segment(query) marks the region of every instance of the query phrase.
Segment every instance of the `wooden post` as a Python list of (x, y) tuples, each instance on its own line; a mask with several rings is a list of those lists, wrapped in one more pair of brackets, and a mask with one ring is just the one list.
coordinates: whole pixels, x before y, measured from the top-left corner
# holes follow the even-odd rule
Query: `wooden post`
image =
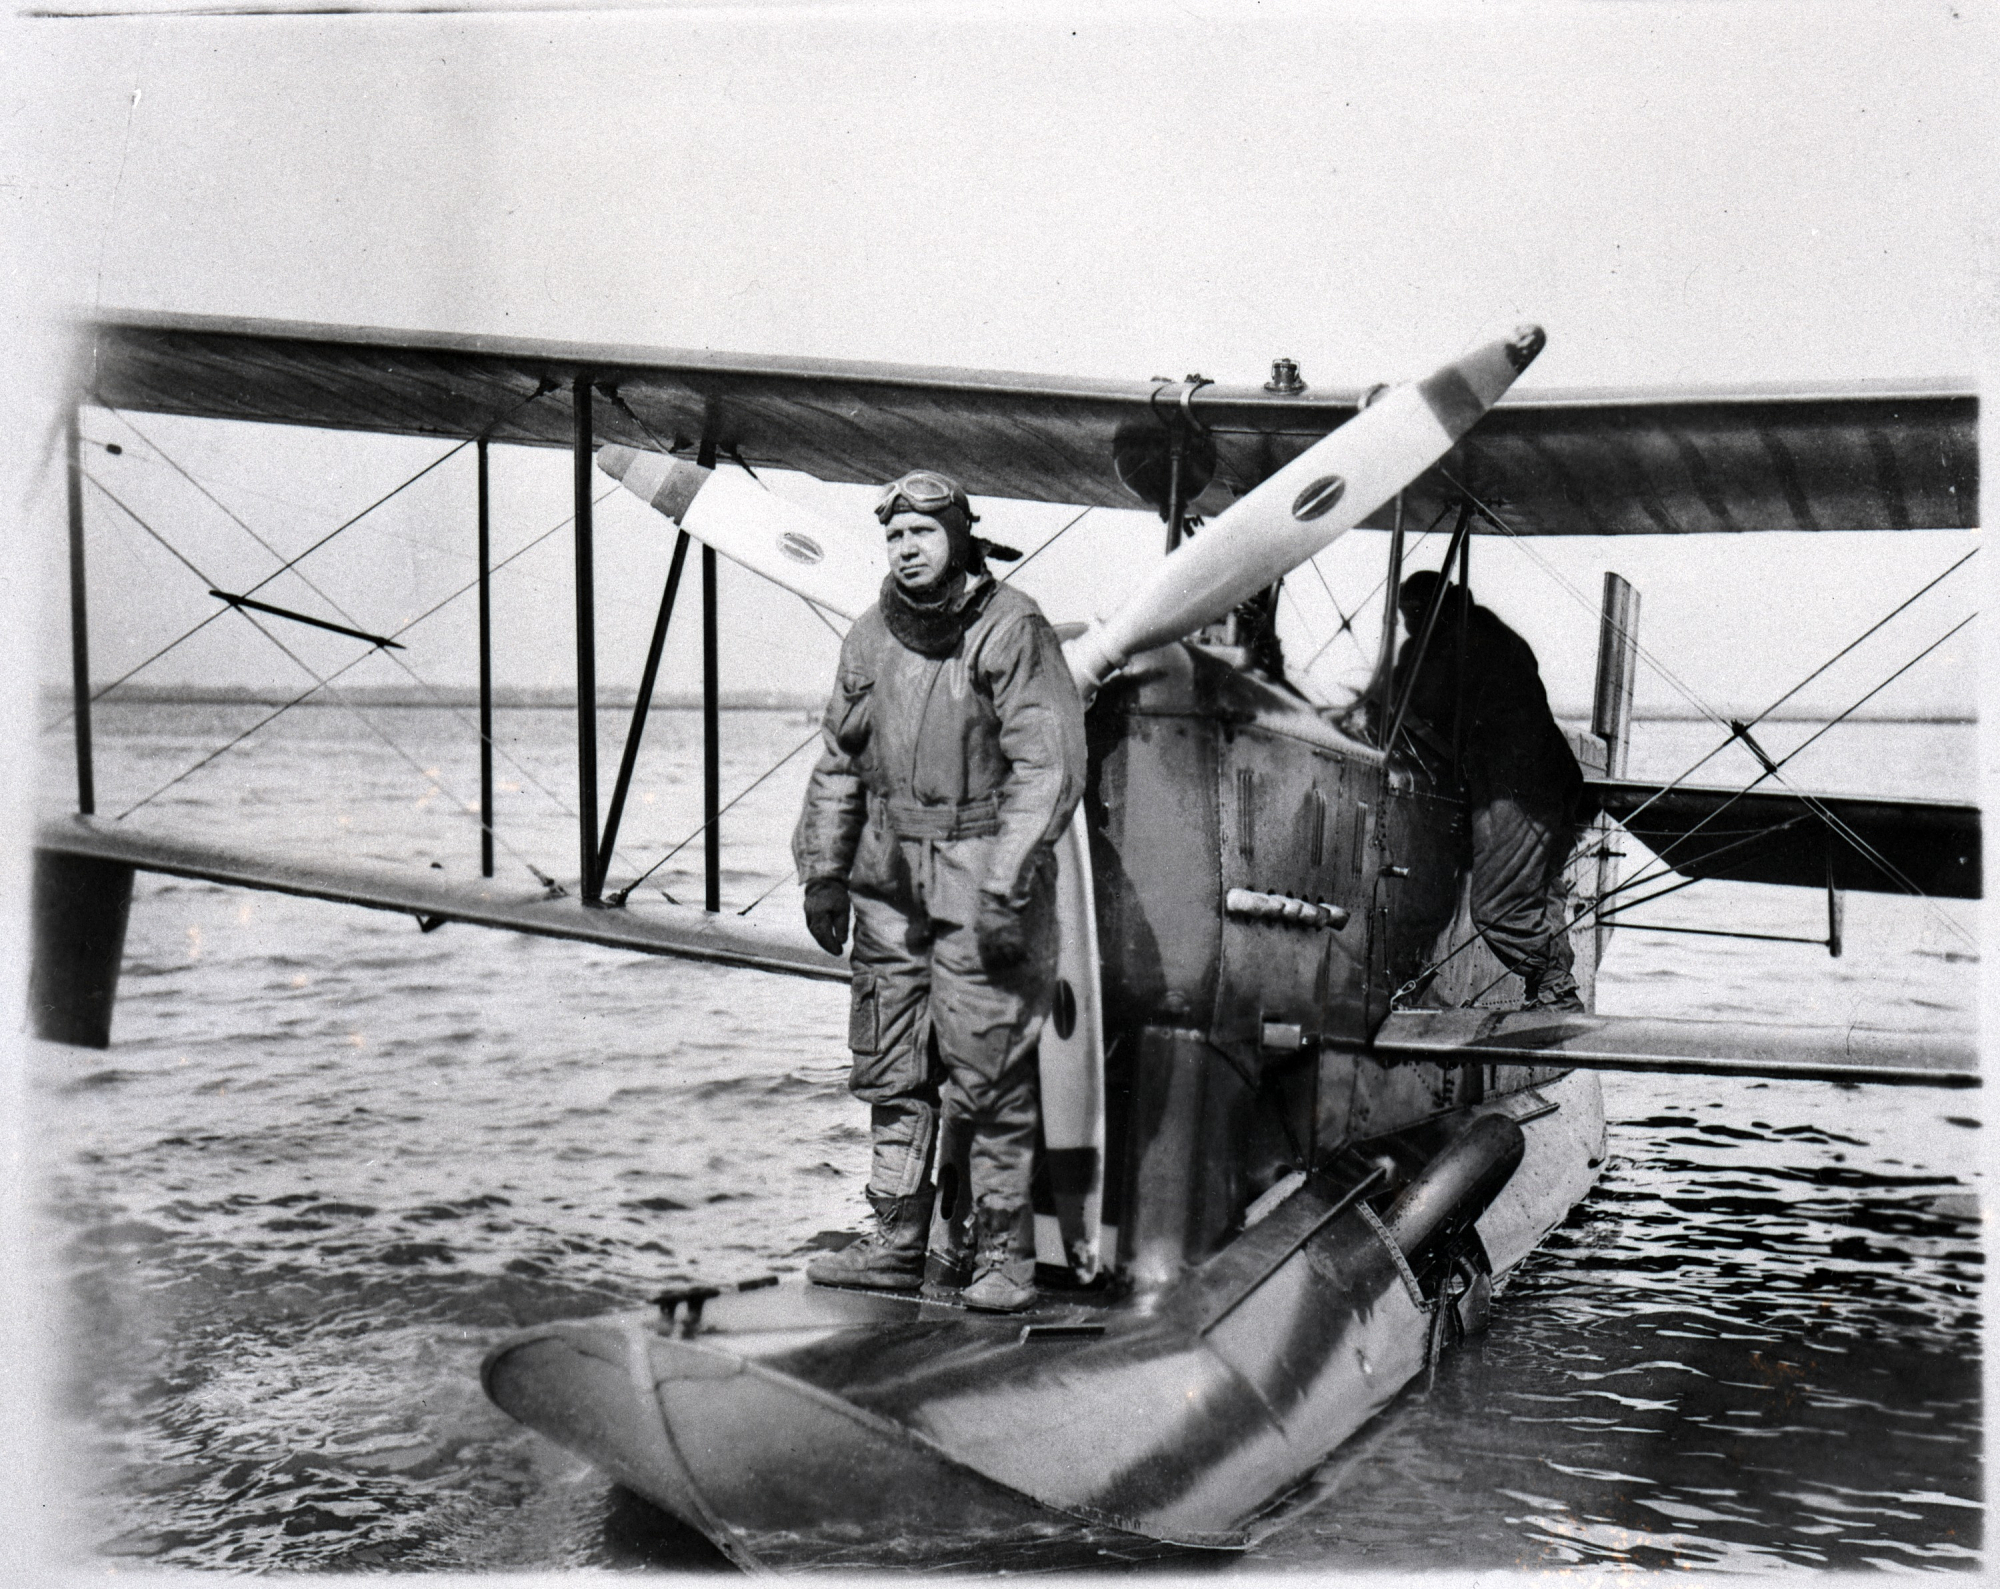
[(481, 873), (484, 878), (494, 877), (494, 805), (490, 584), (490, 502), (488, 440), (482, 436), (477, 443), (477, 511), (479, 706), (481, 809)]
[(73, 710), (77, 780), (77, 810), (85, 817), (94, 814), (95, 807), (83, 507), (78, 409), (71, 405), (67, 430), (67, 491)]
[(581, 371), (573, 381), (573, 421), (574, 540), (579, 778), (579, 832), (581, 894), (584, 905), (597, 905), (602, 888), (597, 869), (598, 835), (594, 590), (592, 495), (593, 430), (590, 373)]

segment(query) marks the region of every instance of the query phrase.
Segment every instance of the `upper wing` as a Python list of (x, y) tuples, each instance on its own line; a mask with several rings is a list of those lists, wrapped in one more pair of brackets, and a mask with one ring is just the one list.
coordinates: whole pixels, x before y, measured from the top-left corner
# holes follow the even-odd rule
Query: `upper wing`
[[(837, 482), (881, 482), (920, 464), (957, 475), (974, 494), (1130, 509), (1162, 491), (1171, 426), (1189, 427), (1187, 491), (1198, 511), (1216, 513), (1358, 412), (1362, 394), (1348, 390), (1290, 392), (1183, 382), (1098, 380), (188, 316), (121, 314), (84, 325), (81, 395), (115, 408), (562, 447), (572, 442), (571, 383), (582, 373), (615, 396), (592, 405), (598, 441), (693, 455), (706, 432), (720, 453)], [(1470, 489), (1523, 534), (1966, 528), (1977, 524), (1977, 400), (1958, 384), (1823, 389), (1510, 394), (1407, 494), (1411, 510), (1427, 519)]]
[(1982, 834), (1978, 807), (1939, 801), (1793, 794), (1781, 791), (1743, 791), (1592, 779), (1586, 785), (1586, 801), (1612, 816), (1678, 872), (1687, 877), (1787, 884), (1884, 892), (1918, 891), (1940, 897), (1979, 898), (1982, 892)]

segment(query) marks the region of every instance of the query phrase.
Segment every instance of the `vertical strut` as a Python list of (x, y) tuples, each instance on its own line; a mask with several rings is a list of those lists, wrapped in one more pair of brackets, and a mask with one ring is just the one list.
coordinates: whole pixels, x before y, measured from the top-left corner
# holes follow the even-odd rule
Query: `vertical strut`
[(480, 437), (476, 445), (477, 473), (478, 632), (481, 811), (481, 876), (494, 877), (494, 809), (490, 581), (490, 507), (488, 439)]
[(1464, 502), (1441, 565), (1442, 575), (1427, 604), (1416, 645), (1410, 676), (1396, 700), (1395, 708), (1383, 746), (1385, 753), (1391, 752), (1414, 694), (1418, 671), (1422, 666), (1449, 588), (1446, 582), (1453, 561), (1460, 553), (1472, 520), (1472, 505), (1469, 499)]
[(1454, 777), (1462, 779), (1466, 690), (1472, 600), (1469, 585), (1469, 536), (1460, 542), (1458, 582), (1463, 595), (1460, 608), (1455, 668), (1452, 759)]
[(81, 815), (93, 815), (95, 807), (84, 536), (84, 522), (78, 409), (71, 404), (67, 429), (67, 500), (73, 707), (77, 777), (77, 809)]
[(1170, 554), (1177, 549), (1183, 538), (1184, 505), (1183, 500), (1183, 475), (1185, 451), (1185, 436), (1182, 426), (1174, 425), (1171, 436), (1169, 484), (1167, 514), (1167, 552)]
[[(1605, 745), (1606, 777), (1619, 780), (1625, 776), (1629, 754), (1630, 722), (1636, 672), (1639, 593), (1619, 574), (1608, 570), (1604, 576), (1602, 607), (1591, 730)], [(1598, 911), (1595, 930), (1597, 962), (1601, 965), (1614, 927), (1600, 904), (1615, 887), (1618, 853), (1614, 848), (1614, 824), (1608, 815), (1600, 814), (1595, 823), (1598, 839)]]
[(656, 620), (613, 793), (606, 817), (596, 870), (601, 883), (607, 876), (650, 705), (691, 537), (683, 530), (678, 535)]
[(598, 832), (594, 587), (592, 495), (592, 445), (594, 437), (590, 372), (583, 371), (573, 381), (573, 420), (574, 540), (579, 778), (579, 839), (581, 894), (585, 905), (596, 905), (601, 894), (601, 879), (597, 870)]
[(1398, 601), (1404, 550), (1404, 495), (1400, 493), (1395, 497), (1385, 596), (1383, 628), (1378, 668), (1381, 685), (1381, 697), (1377, 713), (1378, 727), (1385, 730), (1392, 705), (1393, 675), (1396, 658), (1399, 615)]
[[(716, 553), (711, 546), (702, 545), (701, 570), (703, 605), (703, 709), (704, 755), (703, 808), (705, 847), (705, 909), (712, 913), (720, 911), (720, 854), (718, 624)], [(716, 458), (715, 429), (712, 417), (701, 442), (697, 463), (703, 468), (714, 469)]]

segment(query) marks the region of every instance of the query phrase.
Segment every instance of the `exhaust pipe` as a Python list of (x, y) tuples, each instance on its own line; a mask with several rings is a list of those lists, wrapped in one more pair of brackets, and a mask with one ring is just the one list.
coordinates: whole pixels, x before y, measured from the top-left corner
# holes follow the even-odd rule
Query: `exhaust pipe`
[(1526, 1138), (1519, 1124), (1502, 1114), (1486, 1114), (1475, 1121), (1430, 1161), (1396, 1200), (1383, 1223), (1414, 1269), (1420, 1270), (1433, 1254), (1451, 1244), (1480, 1217), (1507, 1183), (1523, 1158)]

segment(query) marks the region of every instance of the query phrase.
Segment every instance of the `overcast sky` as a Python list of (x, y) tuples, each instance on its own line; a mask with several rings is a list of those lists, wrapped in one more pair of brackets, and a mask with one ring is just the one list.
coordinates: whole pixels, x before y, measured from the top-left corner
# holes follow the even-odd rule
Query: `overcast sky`
[[(1531, 387), (1974, 376), (1992, 299), (1986, 27), (1967, 6), (1577, 4), (1528, 7), (732, 8), (506, 15), (104, 19), (13, 23), (5, 202), (18, 303), (184, 311), (1083, 374), (1260, 380), (1279, 353), (1327, 386), (1412, 377), (1527, 318), (1551, 333)], [(1643, 641), (1669, 670), (1641, 674), (1641, 707), (1761, 707), (1977, 540), (1968, 534), (1476, 542), (1474, 585), (1534, 642), (1558, 704), (1587, 703), (1600, 575), (1616, 566), (1644, 591)], [(442, 453), (435, 444), (89, 414), (90, 472), (214, 579), (253, 582), (273, 564), (228, 514), (294, 551)], [(271, 598), (394, 628), (470, 577), (473, 473), (467, 452), (344, 536)], [(203, 587), (93, 486), (89, 506), (94, 645), (100, 681), (131, 667), (212, 607)], [(732, 569), (723, 579), (725, 684), (820, 688), (835, 641), (797, 602)], [(502, 683), (562, 687), (571, 677), (567, 536), (552, 536), (503, 573), (497, 592)], [(600, 523), (601, 680), (634, 679), (670, 544), (657, 518), (615, 498)], [(1058, 618), (1160, 550), (1155, 520), (1097, 511), (1022, 576)], [(1380, 579), (1383, 538), (1356, 534), (1292, 580), (1284, 623), (1294, 659), (1311, 656)], [(1960, 576), (1800, 699), (1834, 711), (1972, 609), (1977, 584)], [(140, 673), (147, 682), (296, 684), (297, 666), (231, 619)], [(496, 540), (504, 556), (567, 513), (566, 459), (518, 449), (496, 453)], [(33, 669), (65, 676), (59, 473), (39, 471), (31, 606), (54, 607)], [(1973, 707), (1972, 630), (1879, 698), (1917, 712)], [(472, 603), (462, 599), (411, 634), (408, 665), (438, 683), (473, 678)], [(45, 459), (47, 347), (20, 323), (8, 422)], [(1033, 547), (1073, 516), (1057, 507), (989, 504), (988, 528)], [(867, 493), (781, 479), (778, 488), (831, 514), (866, 515)], [(1339, 639), (1312, 669), (1324, 694), (1353, 684), (1366, 649)], [(668, 686), (695, 683), (692, 620), (669, 651)], [(350, 656), (352, 644), (287, 633), (315, 665)], [(406, 677), (379, 658), (348, 677), (381, 684)]]

